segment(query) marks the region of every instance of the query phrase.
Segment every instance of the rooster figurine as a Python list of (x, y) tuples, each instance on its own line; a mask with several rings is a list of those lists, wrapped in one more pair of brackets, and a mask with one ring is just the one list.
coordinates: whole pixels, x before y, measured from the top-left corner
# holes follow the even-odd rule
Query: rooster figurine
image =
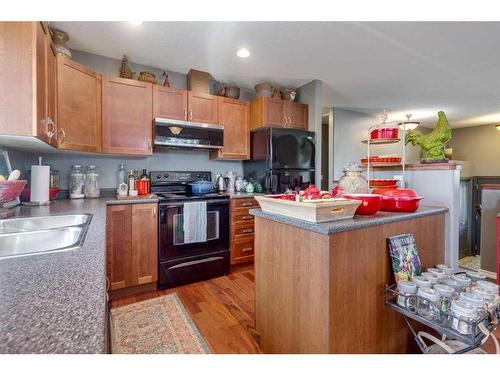
[(449, 160), (445, 157), (444, 146), (451, 138), (451, 130), (446, 116), (443, 111), (438, 111), (438, 119), (436, 127), (429, 134), (422, 134), (421, 132), (412, 130), (407, 131), (405, 139), (405, 144), (411, 143), (413, 145), (420, 145), (423, 151), (423, 156), (420, 161), (423, 163), (445, 163)]

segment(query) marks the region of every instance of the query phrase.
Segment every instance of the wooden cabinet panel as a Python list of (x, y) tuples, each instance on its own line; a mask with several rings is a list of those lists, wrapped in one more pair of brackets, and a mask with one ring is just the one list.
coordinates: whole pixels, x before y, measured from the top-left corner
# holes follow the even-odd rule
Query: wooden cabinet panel
[(159, 117), (171, 119), (183, 120), (187, 120), (188, 94), (187, 90), (163, 87), (154, 84), (155, 106), (155, 117)]
[(132, 212), (132, 205), (111, 205), (107, 207), (106, 228), (106, 250), (107, 276), (110, 290), (115, 290), (131, 286), (133, 285), (132, 276), (132, 222), (131, 218)]
[(197, 122), (211, 124), (219, 124), (219, 114), (218, 103), (219, 97), (207, 94), (201, 93), (197, 93), (189, 91), (188, 94), (188, 120), (193, 122)]
[(270, 98), (264, 98), (264, 126), (271, 127), (283, 127), (285, 122), (284, 115), (285, 117), (285, 104), (286, 102), (280, 99)]
[(55, 49), (50, 41), (50, 37), (48, 37), (47, 50), (47, 117), (47, 130), (50, 134), (51, 131), (53, 136), (49, 137), (49, 144), (55, 144), (55, 136), (57, 132), (56, 123), (57, 125), (57, 58), (56, 54)]
[(219, 100), (219, 122), (224, 128), (223, 142), (224, 146), (221, 150), (213, 151), (210, 157), (224, 159), (231, 159), (246, 160), (250, 158), (250, 103), (228, 98), (221, 98)]
[(291, 102), (286, 102), (285, 106), (285, 110), (287, 119), (287, 127), (307, 130), (308, 126), (308, 105), (306, 104)]
[(107, 76), (103, 76), (102, 81), (102, 148), (104, 152), (122, 154), (151, 155), (152, 151), (153, 113), (153, 88), (151, 83)]
[(139, 203), (141, 204), (108, 205), (107, 210), (106, 235), (107, 277), (111, 291), (127, 288), (133, 291), (137, 286), (156, 282), (158, 265), (157, 258), (157, 228), (158, 224), (156, 203)]
[(58, 148), (91, 152), (101, 152), (101, 79), (100, 75), (62, 55), (57, 55), (57, 62), (58, 67), (57, 76), (57, 138)]
[(48, 81), (47, 77), (48, 69), (47, 59), (48, 53), (48, 37), (44, 28), (40, 22), (36, 22), (36, 51), (35, 55), (36, 67), (36, 115), (37, 137), (47, 143), (50, 143), (49, 132), (47, 128), (49, 126), (48, 122)]
[(157, 204), (136, 204), (132, 206), (132, 248), (133, 270), (133, 279), (134, 285), (138, 285), (157, 281), (157, 270), (158, 266), (157, 259), (157, 232), (158, 228), (157, 217)]

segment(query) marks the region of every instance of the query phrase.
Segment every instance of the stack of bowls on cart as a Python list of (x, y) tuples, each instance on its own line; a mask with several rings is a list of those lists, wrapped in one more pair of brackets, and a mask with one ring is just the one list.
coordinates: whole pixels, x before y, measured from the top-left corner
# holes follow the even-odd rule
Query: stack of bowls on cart
[(409, 280), (402, 280), (397, 283), (397, 289), (398, 293), (397, 304), (401, 307), (425, 319), (441, 325), (449, 327), (464, 335), (476, 334), (477, 326), (481, 321), (485, 325), (496, 323), (500, 310), (499, 286), (486, 280), (486, 277), (477, 272), (471, 271), (455, 274), (452, 267), (440, 264), (423, 272), (418, 276), (414, 276)]

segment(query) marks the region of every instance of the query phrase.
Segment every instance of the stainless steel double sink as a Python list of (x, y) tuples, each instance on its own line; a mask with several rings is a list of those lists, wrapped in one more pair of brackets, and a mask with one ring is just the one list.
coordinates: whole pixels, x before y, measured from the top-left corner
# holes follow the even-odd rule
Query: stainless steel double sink
[(75, 249), (83, 245), (89, 224), (92, 218), (92, 214), (73, 214), (69, 215), (60, 215), (5, 219), (0, 221), (0, 258), (15, 257), (33, 255), (57, 251), (66, 251)]

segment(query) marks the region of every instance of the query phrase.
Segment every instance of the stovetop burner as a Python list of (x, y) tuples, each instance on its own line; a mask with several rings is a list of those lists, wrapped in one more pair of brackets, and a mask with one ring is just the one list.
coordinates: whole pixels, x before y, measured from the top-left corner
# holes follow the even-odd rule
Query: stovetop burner
[(191, 200), (229, 199), (229, 194), (222, 192), (214, 192), (202, 195), (194, 195), (192, 192), (190, 183), (201, 180), (206, 181), (211, 181), (211, 172), (185, 171), (150, 171), (151, 185), (151, 191), (159, 197), (160, 202), (182, 201)]

